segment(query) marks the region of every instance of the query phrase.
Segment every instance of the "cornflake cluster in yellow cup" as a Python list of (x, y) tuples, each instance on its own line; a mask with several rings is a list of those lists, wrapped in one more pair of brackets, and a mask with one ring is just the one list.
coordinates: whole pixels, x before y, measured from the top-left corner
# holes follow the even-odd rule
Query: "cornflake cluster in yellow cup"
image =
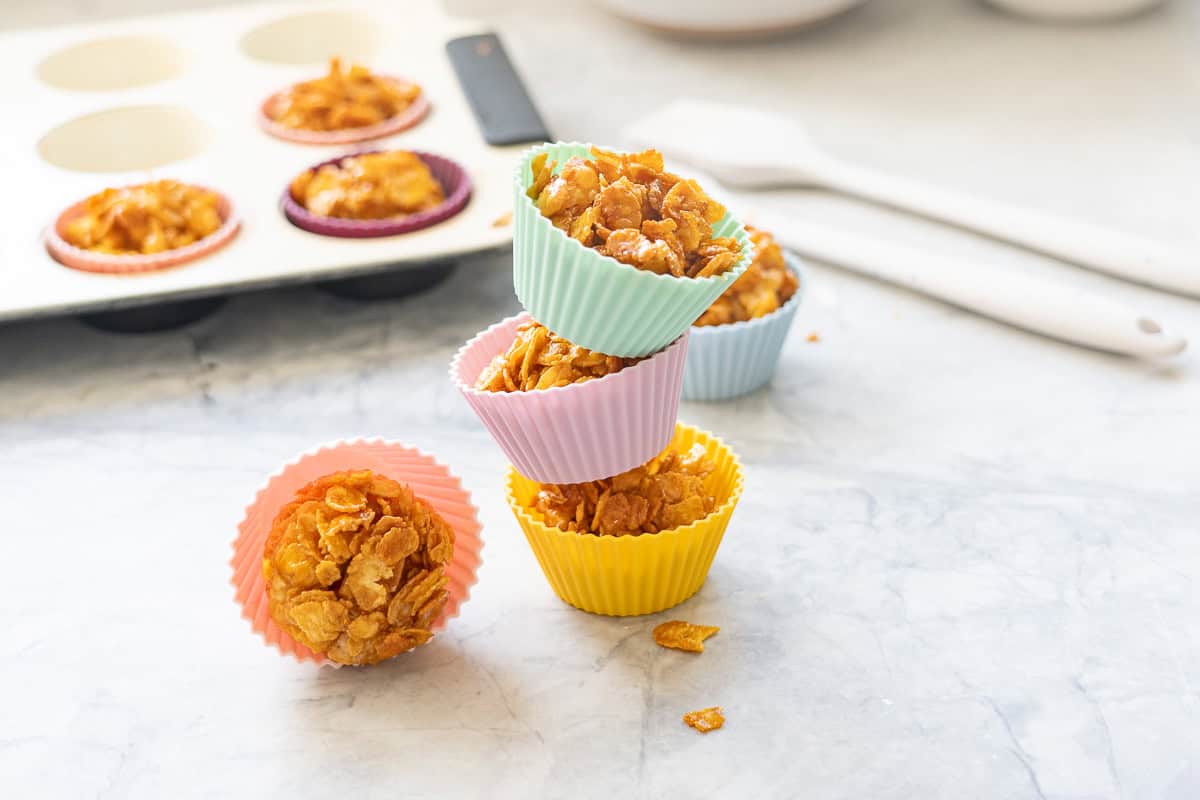
[(581, 484), (560, 485), (536, 483), (510, 469), (506, 490), (508, 501), (554, 591), (567, 603), (587, 611), (620, 616), (653, 613), (676, 605), (694, 594), (704, 581), (742, 491), (742, 467), (725, 443), (693, 427), (679, 424), (668, 448), (646, 464), (617, 476)]

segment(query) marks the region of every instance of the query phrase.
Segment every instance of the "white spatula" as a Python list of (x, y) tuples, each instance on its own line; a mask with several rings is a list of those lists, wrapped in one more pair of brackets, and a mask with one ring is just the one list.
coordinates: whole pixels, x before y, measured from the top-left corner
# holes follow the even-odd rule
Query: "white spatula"
[[(686, 173), (741, 217), (771, 232), (784, 246), (810, 258), (835, 265), (927, 295), (1026, 330), (1071, 343), (1119, 354), (1147, 358), (1173, 356), (1186, 349), (1187, 339), (1168, 330), (1164, 323), (1117, 301), (1042, 278), (978, 264), (966, 264), (870, 236), (857, 235), (783, 215), (724, 191), (712, 176), (690, 168)], [(670, 158), (673, 150), (659, 147)]]
[(833, 158), (815, 147), (798, 124), (783, 116), (750, 108), (696, 100), (678, 100), (647, 116), (626, 129), (627, 138), (639, 147), (653, 146), (712, 175), (728, 185), (744, 188), (799, 186), (821, 187), (861, 197), (965, 228), (1107, 274), (1181, 294), (1200, 297), (1200, 260), (1145, 238), (953, 192), (916, 181), (880, 173)]

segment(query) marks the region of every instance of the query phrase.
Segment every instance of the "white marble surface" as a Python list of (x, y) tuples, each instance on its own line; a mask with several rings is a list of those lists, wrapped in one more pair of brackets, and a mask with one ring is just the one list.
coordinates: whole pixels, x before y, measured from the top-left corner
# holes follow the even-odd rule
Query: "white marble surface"
[[(554, 598), (500, 496), (501, 456), (444, 377), (447, 361), (461, 340), (515, 308), (504, 258), (466, 265), (453, 280), (421, 298), (361, 305), (305, 289), (237, 297), (211, 318), (181, 332), (129, 337), (99, 333), (68, 319), (0, 327), (0, 477), (4, 514), (4, 633), (0, 643), (0, 794), (6, 797), (598, 797), (1007, 798), (1192, 800), (1200, 795), (1200, 540), (1200, 388), (1194, 356), (1166, 365), (1141, 364), (1054, 344), (819, 265), (773, 387), (731, 405), (684, 405), (682, 417), (727, 437), (747, 463), (747, 491), (704, 589), (678, 610), (642, 619), (595, 618)], [(647, 37), (581, 6), (568, 13), (515, 4), (495, 18), (558, 135), (610, 140), (623, 118), (702, 76), (723, 100), (744, 96), (804, 114), (828, 147), (892, 169), (1188, 243), (1200, 202), (1200, 12), (1186, 0), (1121, 27), (1044, 28), (1008, 19), (966, 0), (880, 1), (821, 32), (760, 47), (697, 48)], [(226, 560), (239, 514), (267, 473), (298, 452), (334, 438), (394, 436), (436, 453), (462, 475), (480, 505), (487, 543), (480, 582), (462, 616), (430, 646), (374, 670), (317, 671), (263, 648), (233, 607)], [(1143, 303), (1200, 338), (1200, 302), (1167, 297), (844, 201), (786, 193), (780, 204), (964, 256), (1041, 271)], [(723, 626), (702, 657), (662, 650), (648, 638), (652, 625), (673, 616)], [(10, 25), (121, 11), (140, 4), (111, 0), (5, 8)], [(682, 726), (680, 713), (714, 703), (727, 708), (728, 727), (704, 737)]]

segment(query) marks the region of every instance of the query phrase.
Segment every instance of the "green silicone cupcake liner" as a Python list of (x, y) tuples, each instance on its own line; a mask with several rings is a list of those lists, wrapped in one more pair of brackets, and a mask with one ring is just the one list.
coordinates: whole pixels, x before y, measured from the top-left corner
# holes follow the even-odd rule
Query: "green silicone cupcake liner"
[(555, 333), (580, 346), (614, 356), (642, 357), (660, 350), (682, 335), (709, 305), (745, 271), (752, 258), (753, 247), (743, 225), (727, 213), (714, 227), (714, 237), (734, 237), (742, 246), (742, 257), (733, 268), (720, 276), (704, 278), (678, 278), (637, 269), (600, 254), (565, 235), (540, 213), (533, 201), (524, 194), (532, 182), (531, 163), (542, 152), (560, 165), (572, 156), (589, 156), (591, 145), (578, 143), (556, 143), (537, 146), (526, 152), (518, 166), (514, 183), (514, 288), (519, 301), (532, 316)]

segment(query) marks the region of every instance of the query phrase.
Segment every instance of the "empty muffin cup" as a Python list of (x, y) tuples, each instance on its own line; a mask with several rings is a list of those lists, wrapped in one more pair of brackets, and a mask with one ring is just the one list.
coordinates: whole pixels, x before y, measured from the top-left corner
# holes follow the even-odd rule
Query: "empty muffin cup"
[(282, 654), (321, 665), (340, 666), (294, 640), (271, 618), (263, 570), (264, 547), (278, 511), (293, 500), (297, 491), (315, 479), (338, 471), (366, 469), (409, 486), (414, 495), (428, 502), (455, 531), (454, 555), (445, 568), (450, 596), (431, 630), (440, 632), (459, 612), (477, 579), (482, 543), (476, 509), (456, 476), (430, 456), (397, 442), (359, 440), (351, 442), (338, 442), (304, 454), (272, 475), (245, 511), (234, 545), (232, 564), (235, 599), (255, 633)]
[(694, 427), (679, 424), (671, 445), (685, 451), (697, 443), (703, 445), (716, 467), (705, 481), (705, 490), (716, 499), (714, 511), (694, 523), (655, 533), (619, 536), (594, 535), (567, 531), (546, 525), (532, 506), (540, 485), (510, 469), (506, 482), (506, 498), (552, 589), (564, 602), (588, 612), (617, 616), (649, 614), (671, 608), (695, 594), (704, 583), (743, 489), (743, 470), (737, 458), (721, 440)]
[(775, 373), (784, 344), (807, 286), (798, 259), (787, 254), (788, 268), (800, 278), (799, 288), (781, 307), (766, 315), (748, 320), (717, 325), (692, 327), (683, 383), (683, 400), (718, 401), (731, 399), (754, 391), (769, 382)]
[(491, 326), (466, 343), (455, 356), (450, 367), (451, 379), (520, 474), (538, 482), (575, 483), (611, 476), (643, 464), (664, 449), (674, 432), (687, 349), (687, 333), (653, 356), (605, 376), (556, 388), (510, 392), (490, 392), (473, 388), (481, 372), (514, 341), (518, 326), (532, 317), (526, 312)]
[[(380, 219), (351, 219), (317, 215), (309, 211), (292, 196), (290, 184), (284, 189), (280, 199), (280, 207), (287, 219), (301, 229), (321, 235), (348, 238), (373, 238), (411, 233), (444, 221), (458, 213), (468, 204), (472, 191), (472, 183), (464, 168), (452, 159), (426, 152), (412, 151), (428, 168), (442, 188), (445, 199), (435, 207), (400, 217)], [(330, 164), (339, 164), (345, 159), (384, 151), (375, 150), (338, 156), (319, 163), (308, 169), (315, 170)]]
[(714, 300), (744, 272), (751, 260), (753, 247), (743, 225), (727, 213), (713, 228), (713, 237), (732, 237), (740, 243), (743, 253), (732, 269), (714, 277), (682, 278), (642, 270), (603, 255), (571, 238), (552, 224), (525, 193), (532, 183), (532, 160), (543, 152), (560, 166), (571, 156), (590, 157), (591, 144), (557, 143), (533, 147), (520, 159), (514, 179), (514, 288), (522, 306), (551, 331), (585, 348), (620, 357), (641, 357), (660, 350), (683, 334)]
[(65, 237), (67, 226), (85, 212), (87, 200), (81, 200), (60, 213), (53, 224), (47, 229), (44, 237), (47, 250), (54, 259), (65, 266), (82, 271), (111, 274), (131, 274), (155, 271), (188, 263), (208, 255), (228, 244), (238, 232), (241, 223), (229, 198), (218, 191), (207, 189), (218, 196), (217, 210), (222, 222), (221, 226), (211, 234), (186, 246), (151, 254), (112, 254), (91, 251), (68, 243)]

